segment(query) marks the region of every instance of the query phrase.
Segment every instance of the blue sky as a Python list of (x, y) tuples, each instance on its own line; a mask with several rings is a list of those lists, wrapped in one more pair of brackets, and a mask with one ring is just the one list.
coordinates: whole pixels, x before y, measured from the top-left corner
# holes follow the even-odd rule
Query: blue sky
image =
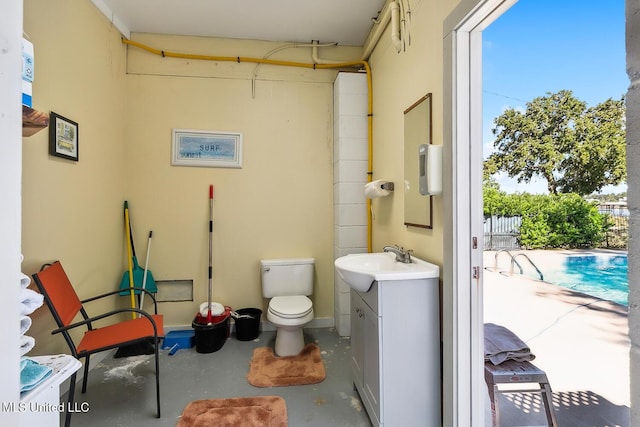
[[(549, 92), (556, 92), (562, 89), (570, 89), (577, 98), (593, 106), (609, 98), (619, 99), (627, 90), (629, 83), (625, 66), (625, 27), (624, 0), (520, 0), (483, 32), (483, 136), (485, 157), (489, 154), (493, 146), (493, 119), (509, 107), (525, 109), (526, 103)], [(530, 184), (518, 184), (505, 176), (498, 179), (502, 189), (508, 192), (523, 191), (542, 193), (546, 191), (546, 183), (542, 181)], [(608, 192), (626, 190), (625, 186), (619, 188), (609, 188)]]

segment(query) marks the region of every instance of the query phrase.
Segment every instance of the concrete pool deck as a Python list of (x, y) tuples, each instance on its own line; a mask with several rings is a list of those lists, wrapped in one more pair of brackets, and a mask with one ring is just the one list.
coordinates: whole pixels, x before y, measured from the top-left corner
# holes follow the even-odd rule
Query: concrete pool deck
[[(627, 307), (517, 274), (509, 276), (510, 258), (507, 253), (499, 253), (497, 268), (493, 268), (496, 252), (487, 250), (484, 254), (484, 321), (502, 325), (513, 331), (529, 346), (536, 357), (532, 363), (546, 372), (554, 394), (554, 405), (559, 426), (628, 426), (630, 398), (629, 381), (629, 349)], [(539, 408), (514, 394), (510, 399), (502, 397), (500, 401), (504, 425), (544, 425), (544, 418)], [(551, 251), (533, 250), (529, 251), (509, 251), (513, 254), (524, 252), (542, 272), (558, 266), (566, 255), (580, 253), (612, 253), (612, 251)], [(486, 425), (491, 426), (491, 415), (488, 409), (485, 413)], [(526, 261), (520, 256), (518, 260), (527, 273)]]

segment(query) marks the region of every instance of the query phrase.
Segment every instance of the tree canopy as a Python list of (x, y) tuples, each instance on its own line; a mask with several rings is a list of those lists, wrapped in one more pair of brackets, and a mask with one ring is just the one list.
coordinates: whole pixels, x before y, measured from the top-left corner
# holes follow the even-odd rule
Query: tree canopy
[(571, 192), (585, 195), (600, 191), (605, 185), (617, 185), (626, 180), (625, 123), (624, 97), (618, 100), (609, 99), (593, 107), (587, 107), (586, 103), (574, 97), (570, 90), (561, 90), (535, 99), (527, 103), (525, 113), (511, 107), (494, 120), (495, 150), (485, 162), (485, 178), (502, 170), (519, 182), (529, 183), (534, 176), (546, 179), (549, 194), (567, 193)]

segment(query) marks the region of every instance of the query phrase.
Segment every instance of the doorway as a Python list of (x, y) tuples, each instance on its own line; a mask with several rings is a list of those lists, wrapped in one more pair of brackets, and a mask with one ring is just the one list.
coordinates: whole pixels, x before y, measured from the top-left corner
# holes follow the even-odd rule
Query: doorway
[(443, 188), (450, 196), (444, 203), (445, 231), (444, 239), (443, 296), (443, 334), (451, 338), (444, 341), (443, 360), (445, 372), (451, 372), (451, 380), (443, 383), (444, 425), (484, 427), (485, 387), (483, 377), (484, 340), (483, 333), (482, 239), (483, 233), (482, 207), (482, 31), (514, 4), (516, 0), (483, 0), (475, 2), (462, 2), (444, 22), (444, 162), (451, 167)]
[(445, 384), (444, 397), (456, 401), (444, 412), (453, 414), (452, 421), (445, 419), (445, 425), (459, 425), (484, 426), (484, 396), (486, 389), (483, 378), (483, 300), (484, 288), (482, 272), (483, 261), (482, 240), (483, 232), (482, 213), (482, 32), (514, 4), (516, 0), (482, 0), (474, 2), (464, 2), (445, 20), (444, 49), (445, 103), (444, 108), (445, 142), (445, 162), (452, 167), (450, 181), (444, 184), (451, 197), (445, 205), (445, 218), (449, 218), (445, 236), (444, 283), (452, 288), (445, 296), (451, 298), (453, 308), (448, 319), (443, 320), (444, 333), (452, 332), (451, 348), (445, 348), (445, 365), (447, 356), (452, 356), (455, 361), (449, 367), (453, 373), (452, 385)]
[[(600, 229), (592, 210), (593, 228), (585, 222), (571, 221), (581, 215), (568, 209), (558, 223), (565, 229), (536, 235), (538, 242), (532, 240), (531, 212), (512, 218), (493, 216), (493, 225), (497, 233), (493, 241), (485, 240), (483, 279), (483, 322), (503, 325), (517, 334), (535, 356), (534, 365), (545, 371), (552, 387), (556, 415), (561, 426), (587, 425), (597, 419), (604, 425), (629, 425), (629, 354), (626, 293), (615, 285), (626, 286), (627, 256), (619, 247), (597, 245), (599, 237), (585, 238), (591, 230)], [(504, 127), (496, 134), (491, 132), (496, 122), (509, 127), (507, 117), (525, 118), (534, 116), (543, 99), (557, 99), (561, 91), (572, 91), (568, 97), (593, 108), (607, 98), (619, 100), (629, 84), (624, 68), (624, 0), (615, 0), (600, 8), (578, 8), (571, 2), (521, 0), (483, 31), (483, 75), (484, 159), (489, 156), (494, 139), (503, 142), (497, 152), (509, 152), (513, 145), (506, 148)], [(549, 186), (545, 178), (524, 185), (504, 174), (492, 174), (494, 190), (507, 195), (504, 199), (485, 189), (485, 208), (499, 205), (516, 206), (519, 200), (539, 200), (537, 212), (546, 212), (540, 206), (544, 201), (584, 203), (582, 198), (560, 193), (557, 197), (546, 199)], [(529, 423), (544, 424), (539, 404), (528, 410), (522, 404), (527, 399), (525, 394), (502, 395), (501, 408), (505, 425)], [(608, 369), (604, 374), (592, 368), (606, 358)], [(566, 227), (577, 222), (581, 231), (569, 237)], [(623, 186), (610, 186), (601, 193), (624, 191)], [(578, 172), (560, 174), (575, 179), (584, 175)], [(578, 238), (582, 239), (588, 249), (576, 249)], [(518, 224), (523, 217), (526, 223), (521, 237)], [(506, 233), (513, 230), (518, 238), (507, 239)], [(547, 245), (563, 245), (563, 249), (549, 250)], [(621, 139), (611, 140), (611, 147), (620, 146)], [(536, 140), (529, 147), (529, 152), (536, 153)], [(559, 110), (569, 102), (563, 102), (548, 113)], [(623, 300), (622, 305), (612, 304), (608, 300)], [(559, 355), (584, 354), (579, 358)], [(621, 271), (615, 276), (614, 264)], [(592, 28), (586, 36), (583, 28)], [(583, 295), (591, 293), (603, 299)], [(556, 236), (564, 242), (550, 240)], [(622, 227), (611, 228), (619, 233)]]

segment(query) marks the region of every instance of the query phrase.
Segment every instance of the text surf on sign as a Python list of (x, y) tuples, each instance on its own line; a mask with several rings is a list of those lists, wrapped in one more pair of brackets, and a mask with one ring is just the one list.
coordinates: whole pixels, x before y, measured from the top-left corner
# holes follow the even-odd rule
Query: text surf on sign
[(236, 146), (235, 139), (231, 137), (192, 135), (181, 135), (179, 143), (179, 159), (225, 160), (232, 161), (236, 160)]

